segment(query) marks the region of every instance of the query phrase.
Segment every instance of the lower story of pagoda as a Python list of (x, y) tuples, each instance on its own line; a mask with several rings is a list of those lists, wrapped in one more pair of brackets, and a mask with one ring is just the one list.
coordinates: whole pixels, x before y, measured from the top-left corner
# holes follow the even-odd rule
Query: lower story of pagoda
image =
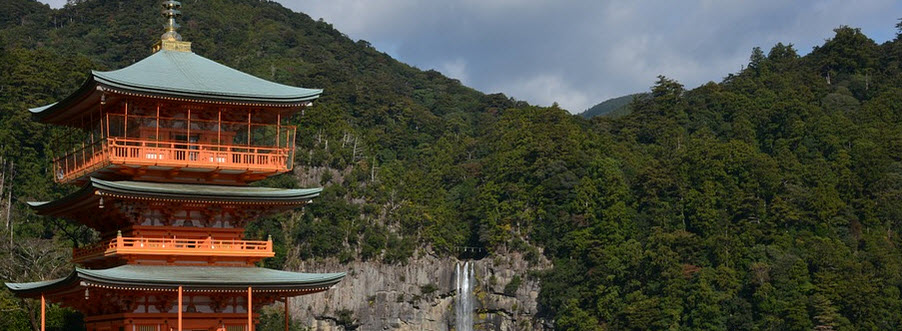
[(223, 331), (254, 330), (259, 308), (278, 302), (284, 302), (287, 309), (290, 297), (326, 291), (342, 279), (346, 273), (301, 273), (252, 267), (212, 267), (123, 265), (106, 269), (87, 269), (77, 268), (67, 277), (54, 280), (29, 283), (7, 283), (6, 285), (16, 296), (40, 300), (42, 304), (42, 331), (45, 320), (43, 310), (51, 302), (83, 313), (86, 331)]
[(63, 305), (71, 307), (85, 314), (85, 325), (87, 331), (128, 330), (139, 331), (148, 330), (251, 330), (259, 314), (254, 313), (254, 309), (280, 301), (276, 294), (270, 293), (253, 293), (252, 288), (245, 292), (211, 293), (187, 293), (183, 291), (151, 292), (144, 292), (137, 290), (119, 290), (99, 288), (84, 290), (85, 298), (71, 296), (52, 297), (50, 301), (59, 301)]
[(55, 302), (62, 306), (69, 307), (81, 312), (84, 316), (85, 327), (86, 331), (115, 331), (119, 330), (142, 331), (167, 331), (171, 330), (216, 331), (254, 330), (259, 316), (258, 308), (278, 302), (285, 302), (287, 308), (288, 297), (276, 292), (255, 292), (252, 287), (240, 292), (189, 292), (179, 289), (172, 291), (147, 291), (140, 289), (129, 290), (97, 287), (85, 288), (76, 287), (61, 293), (41, 294), (41, 301), (46, 303)]
[(249, 318), (253, 321), (248, 322), (249, 317), (245, 314), (227, 313), (212, 314), (208, 313), (186, 313), (180, 318), (175, 314), (165, 314), (136, 313), (132, 314), (118, 314), (94, 316), (85, 318), (85, 327), (87, 331), (125, 330), (136, 331), (168, 331), (172, 330), (211, 331), (239, 331), (252, 330), (257, 321), (259, 314), (255, 313)]

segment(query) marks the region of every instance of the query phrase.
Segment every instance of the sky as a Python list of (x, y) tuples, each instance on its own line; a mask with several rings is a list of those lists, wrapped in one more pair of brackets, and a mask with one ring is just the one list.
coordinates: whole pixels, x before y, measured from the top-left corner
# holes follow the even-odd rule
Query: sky
[[(664, 75), (692, 88), (710, 81), (718, 82), (728, 74), (737, 72), (747, 63), (753, 47), (761, 47), (766, 53), (777, 42), (792, 43), (802, 55), (832, 37), (834, 28), (844, 25), (860, 28), (865, 34), (879, 43), (895, 38), (895, 26), (902, 14), (902, 0), (831, 0), (813, 1), (791, 0), (661, 0), (655, 1), (633, 0), (276, 0), (288, 8), (328, 22), (354, 40), (366, 40), (376, 48), (401, 61), (425, 70), (434, 69), (471, 87), (487, 93), (500, 93), (538, 105), (548, 106), (555, 102), (576, 114), (604, 100), (632, 93), (648, 91), (658, 75)], [(55, 7), (61, 6), (66, 0), (40, 0)]]

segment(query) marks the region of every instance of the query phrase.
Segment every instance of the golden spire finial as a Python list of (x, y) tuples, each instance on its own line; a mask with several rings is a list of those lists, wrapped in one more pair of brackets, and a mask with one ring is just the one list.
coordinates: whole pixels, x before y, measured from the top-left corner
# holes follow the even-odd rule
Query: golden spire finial
[(164, 27), (166, 31), (162, 36), (161, 39), (167, 41), (182, 41), (181, 35), (176, 31), (180, 26), (176, 22), (176, 18), (181, 17), (181, 4), (179, 1), (171, 0), (165, 0), (162, 5), (163, 8), (162, 15), (167, 18), (167, 23)]
[(175, 18), (181, 17), (181, 2), (174, 0), (165, 0), (162, 4), (162, 16), (168, 19), (164, 27), (166, 32), (161, 36), (161, 40), (151, 49), (155, 52), (161, 50), (165, 50), (187, 52), (191, 52), (191, 43), (182, 41), (182, 36), (176, 31), (180, 27)]

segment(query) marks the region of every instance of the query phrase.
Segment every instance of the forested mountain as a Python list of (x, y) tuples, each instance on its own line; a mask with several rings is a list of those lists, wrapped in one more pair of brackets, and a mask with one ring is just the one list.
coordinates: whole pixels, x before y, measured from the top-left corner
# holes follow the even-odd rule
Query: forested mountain
[[(747, 69), (691, 90), (661, 76), (645, 98), (633, 100), (629, 116), (587, 120), (555, 107), (534, 107), (501, 95), (484, 95), (434, 71), (422, 71), (398, 62), (361, 41), (354, 42), (329, 25), (263, 0), (186, 1), (181, 32), (199, 54), (244, 71), (287, 84), (326, 89), (322, 99), (295, 120), (298, 126), (297, 174), (268, 179), (264, 184), (278, 187), (325, 185), (324, 195), (306, 209), (264, 220), (248, 231), (250, 237), (274, 236), (278, 256), (265, 262), (271, 268), (294, 264), (300, 259), (376, 260), (404, 264), (414, 254), (454, 255), (458, 246), (483, 247), (490, 255), (519, 250), (532, 259), (547, 258), (555, 262), (552, 270), (527, 276), (542, 279), (541, 312), (563, 330), (624, 329), (902, 329), (902, 175), (902, 39), (878, 45), (854, 28), (839, 27), (835, 36), (803, 57), (790, 45), (777, 44), (767, 52), (754, 48)], [(32, 0), (5, 0), (0, 5), (0, 154), (3, 158), (3, 202), (11, 191), (11, 217), (0, 232), (0, 278), (21, 282), (65, 275), (71, 246), (93, 241), (93, 233), (63, 221), (37, 217), (24, 206), (24, 201), (57, 198), (74, 188), (53, 185), (49, 171), (54, 140), (64, 132), (32, 122), (25, 109), (54, 101), (76, 89), (91, 69), (114, 69), (144, 58), (161, 32), (156, 0), (86, 1), (55, 11)], [(36, 304), (17, 300), (4, 290), (0, 293), (1, 330), (26, 330), (33, 322)], [(77, 314), (55, 307), (49, 310), (53, 326), (68, 327), (77, 323)]]
[(622, 116), (630, 113), (629, 105), (632, 103), (634, 98), (645, 96), (648, 94), (638, 93), (635, 94), (632, 94), (609, 99), (593, 106), (578, 115), (584, 118), (589, 119), (598, 116)]

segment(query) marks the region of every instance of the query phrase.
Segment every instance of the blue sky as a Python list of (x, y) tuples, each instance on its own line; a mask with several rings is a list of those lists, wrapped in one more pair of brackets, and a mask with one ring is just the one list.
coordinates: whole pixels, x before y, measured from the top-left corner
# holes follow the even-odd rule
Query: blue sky
[[(355, 40), (362, 39), (399, 60), (422, 69), (434, 69), (486, 93), (500, 92), (538, 105), (549, 105), (555, 101), (575, 114), (609, 98), (648, 90), (658, 75), (666, 75), (691, 88), (709, 81), (719, 81), (729, 73), (738, 71), (746, 63), (753, 47), (760, 46), (766, 51), (777, 42), (792, 43), (803, 55), (833, 35), (832, 29), (845, 25), (861, 28), (864, 33), (879, 43), (895, 38), (895, 24), (902, 15), (902, 1), (885, 0), (821, 1), (758, 0), (750, 1), (704, 0), (657, 1), (541, 0), (276, 0), (288, 8), (305, 13), (315, 19), (322, 18)], [(66, 0), (40, 0), (58, 8)], [(190, 10), (190, 3), (185, 2), (185, 10)]]

